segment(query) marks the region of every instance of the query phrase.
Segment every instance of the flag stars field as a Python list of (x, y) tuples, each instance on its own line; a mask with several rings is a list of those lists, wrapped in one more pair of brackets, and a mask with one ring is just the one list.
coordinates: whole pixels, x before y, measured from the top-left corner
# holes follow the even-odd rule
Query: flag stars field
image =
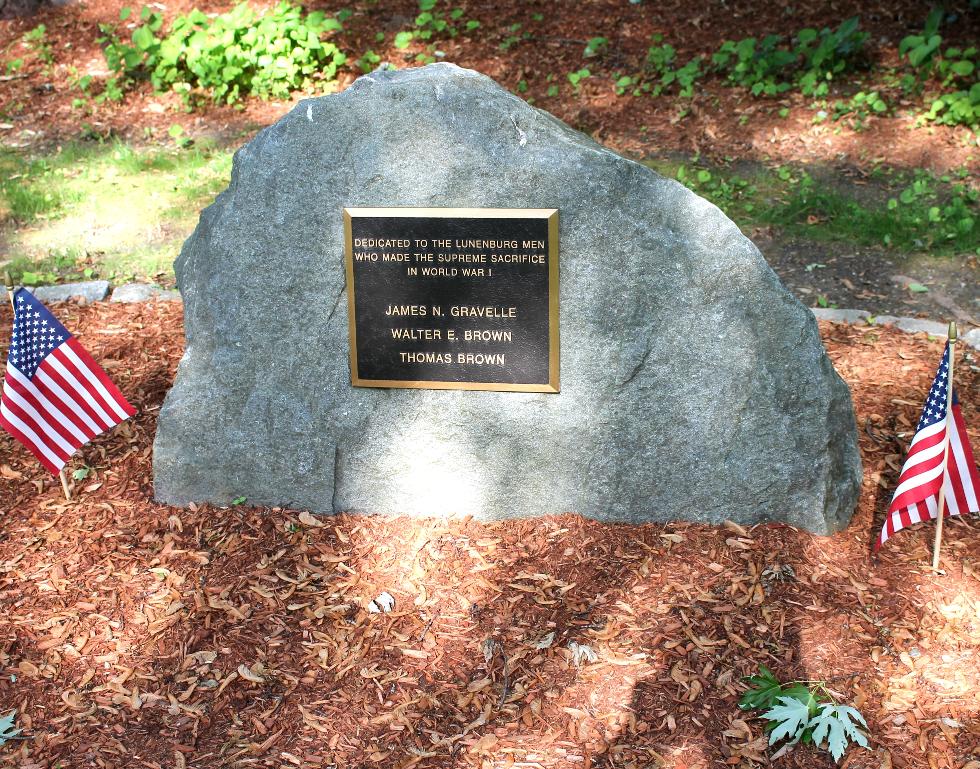
[(24, 288), (13, 294), (14, 320), (0, 405), (0, 425), (34, 454), (44, 467), (57, 475), (78, 448), (135, 413), (131, 405), (92, 357), (42, 303)]

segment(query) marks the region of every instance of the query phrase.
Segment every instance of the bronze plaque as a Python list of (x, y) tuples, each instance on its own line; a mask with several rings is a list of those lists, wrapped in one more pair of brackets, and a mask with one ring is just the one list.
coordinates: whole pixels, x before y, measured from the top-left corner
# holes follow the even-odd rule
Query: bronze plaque
[(557, 393), (559, 387), (558, 271), (558, 213), (553, 209), (373, 208), (345, 208), (344, 215), (352, 385), (368, 387), (492, 390)]

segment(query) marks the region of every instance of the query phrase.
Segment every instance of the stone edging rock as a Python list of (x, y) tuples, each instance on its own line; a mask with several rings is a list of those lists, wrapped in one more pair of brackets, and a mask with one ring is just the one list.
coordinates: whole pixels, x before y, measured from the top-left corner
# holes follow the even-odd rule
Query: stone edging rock
[[(886, 315), (873, 315), (866, 311), (849, 309), (810, 308), (817, 319), (839, 323), (858, 324), (864, 324), (872, 326), (891, 326), (907, 333), (925, 333), (938, 337), (944, 337), (948, 330), (948, 324), (915, 318)], [(958, 341), (964, 342), (975, 350), (980, 350), (980, 328), (975, 328), (960, 335)]]
[[(947, 324), (915, 318), (886, 315), (873, 315), (867, 311), (850, 309), (810, 308), (817, 319), (839, 323), (856, 324), (865, 324), (873, 326), (892, 326), (906, 333), (925, 333), (942, 338), (947, 332)], [(81, 298), (88, 302), (104, 300), (109, 294), (111, 286), (108, 281), (100, 280), (39, 287), (30, 290), (42, 301), (49, 302), (63, 301)], [(165, 289), (150, 284), (128, 283), (115, 287), (108, 301), (115, 303), (135, 303), (147, 301), (182, 301), (178, 291)], [(980, 350), (980, 328), (975, 328), (960, 335), (960, 340), (976, 350)]]
[(82, 300), (86, 302), (102, 301), (108, 297), (111, 303), (134, 303), (148, 301), (181, 301), (179, 291), (164, 289), (156, 285), (140, 283), (129, 283), (120, 285), (110, 292), (112, 287), (108, 280), (98, 280), (28, 288), (37, 298), (44, 302), (53, 302), (75, 300)]
[(117, 287), (112, 293), (110, 302), (117, 303), (135, 303), (147, 301), (181, 301), (180, 293), (175, 290), (163, 289), (154, 285), (138, 283), (129, 283)]

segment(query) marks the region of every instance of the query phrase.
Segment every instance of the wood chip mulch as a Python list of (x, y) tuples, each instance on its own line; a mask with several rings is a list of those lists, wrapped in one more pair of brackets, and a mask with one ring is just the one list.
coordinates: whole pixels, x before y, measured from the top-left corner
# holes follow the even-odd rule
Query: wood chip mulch
[[(851, 749), (842, 766), (980, 769), (980, 539), (975, 517), (946, 527), (942, 577), (928, 571), (932, 524), (899, 533), (875, 560), (870, 552), (943, 342), (887, 329), (823, 325), (821, 331), (832, 359), (854, 393), (865, 463), (865, 485), (860, 507), (847, 531), (821, 538), (783, 525), (604, 525), (570, 515), (498, 523), (356, 516), (317, 517), (293, 510), (163, 506), (152, 503), (151, 452), (155, 418), (182, 351), (180, 308), (163, 303), (121, 307), (62, 305), (56, 310), (140, 410), (136, 418), (84, 448), (71, 469), (91, 468), (68, 505), (54, 480), (10, 437), (0, 438), (0, 711), (15, 709), (26, 736), (0, 749), (0, 762), (21, 767), (558, 767), (765, 767), (770, 761), (762, 722), (736, 708), (743, 677), (769, 665), (781, 679), (821, 679), (868, 718), (873, 750)], [(960, 354), (958, 384), (973, 444), (979, 446), (980, 380), (975, 356)], [(779, 767), (831, 767), (827, 753), (803, 746), (772, 762)], [(589, 646), (597, 659), (574, 659), (575, 644)]]

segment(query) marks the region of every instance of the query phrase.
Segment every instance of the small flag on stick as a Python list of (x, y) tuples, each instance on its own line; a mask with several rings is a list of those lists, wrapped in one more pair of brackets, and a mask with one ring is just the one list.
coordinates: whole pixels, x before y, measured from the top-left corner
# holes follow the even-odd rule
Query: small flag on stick
[(8, 354), (0, 405), (0, 425), (35, 455), (45, 468), (57, 476), (78, 448), (135, 413), (134, 409), (84, 348), (33, 294), (22, 288), (13, 294), (14, 318), (12, 339)]
[[(938, 519), (938, 527), (944, 517), (979, 511), (980, 480), (967, 435), (956, 392), (952, 382), (955, 327), (951, 324), (950, 340), (947, 344), (935, 378), (928, 395), (881, 532), (874, 549), (878, 550), (885, 541), (899, 530), (928, 519)], [(937, 529), (936, 550), (934, 556), (934, 568), (938, 567), (937, 555), (942, 529)]]

